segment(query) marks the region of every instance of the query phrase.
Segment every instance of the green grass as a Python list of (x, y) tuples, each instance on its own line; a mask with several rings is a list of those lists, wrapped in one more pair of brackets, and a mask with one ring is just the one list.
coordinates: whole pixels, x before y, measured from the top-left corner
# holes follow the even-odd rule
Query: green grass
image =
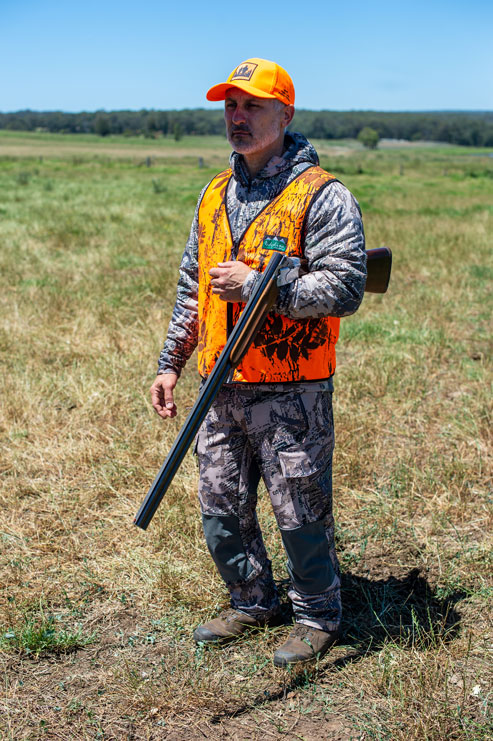
[[(289, 627), (260, 632), (221, 651), (196, 649), (190, 637), (194, 626), (226, 605), (228, 599), (203, 542), (196, 494), (197, 464), (188, 456), (146, 534), (132, 527), (132, 519), (196, 395), (198, 384), (193, 358), (178, 387), (179, 418), (163, 425), (151, 409), (148, 392), (173, 306), (179, 262), (200, 188), (227, 163), (228, 144), (222, 139), (144, 140), (0, 132), (0, 351), (2, 359), (0, 426), (0, 580), (5, 587), (0, 594), (0, 734), (8, 738), (165, 738), (272, 738), (490, 739), (490, 711), (491, 493), (491, 312), (493, 161), (485, 151), (439, 146), (415, 146), (366, 152), (351, 142), (320, 142), (322, 164), (350, 187), (362, 205), (369, 249), (386, 243), (394, 252), (393, 276), (386, 296), (367, 296), (357, 314), (342, 322), (335, 384), (336, 448), (334, 487), (337, 545), (343, 571), (345, 639), (314, 672), (293, 676), (273, 669), (270, 657)], [(285, 556), (264, 491), (260, 494), (259, 517), (287, 611)]]
[(81, 629), (67, 630), (59, 625), (55, 616), (42, 614), (38, 616), (30, 616), (25, 618), (25, 623), (17, 628), (8, 629), (0, 638), (0, 649), (7, 651), (15, 650), (23, 654), (38, 657), (42, 654), (64, 654), (82, 648), (94, 641), (93, 635), (84, 636)]

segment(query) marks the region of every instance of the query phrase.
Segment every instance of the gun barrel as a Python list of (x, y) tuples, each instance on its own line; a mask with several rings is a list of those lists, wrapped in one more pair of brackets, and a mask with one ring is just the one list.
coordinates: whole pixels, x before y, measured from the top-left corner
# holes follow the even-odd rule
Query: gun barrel
[(230, 371), (236, 367), (247, 350), (255, 335), (262, 325), (268, 312), (273, 305), (277, 295), (277, 276), (286, 258), (283, 253), (275, 252), (270, 259), (260, 282), (245, 306), (212, 371), (208, 377), (193, 407), (179, 433), (165, 461), (148, 492), (134, 520), (134, 524), (145, 530), (149, 524), (195, 436), (206, 414)]

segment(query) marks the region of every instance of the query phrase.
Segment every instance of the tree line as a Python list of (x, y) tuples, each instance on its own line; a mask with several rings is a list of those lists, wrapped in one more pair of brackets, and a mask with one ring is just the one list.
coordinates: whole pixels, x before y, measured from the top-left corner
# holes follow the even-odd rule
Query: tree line
[[(328, 111), (297, 110), (292, 128), (310, 138), (332, 139), (357, 138), (362, 129), (370, 128), (377, 132), (379, 138), (440, 141), (454, 144), (476, 146), (493, 146), (493, 112), (418, 112)], [(132, 136), (141, 135), (149, 137), (164, 136), (174, 136), (177, 140), (183, 135), (222, 135), (225, 131), (222, 110), (186, 109), (169, 111), (149, 110), (133, 111), (129, 110), (70, 113), (57, 111), (43, 112), (27, 110), (0, 114), (0, 128), (18, 131), (44, 131), (62, 133), (88, 133), (103, 136), (115, 134)]]

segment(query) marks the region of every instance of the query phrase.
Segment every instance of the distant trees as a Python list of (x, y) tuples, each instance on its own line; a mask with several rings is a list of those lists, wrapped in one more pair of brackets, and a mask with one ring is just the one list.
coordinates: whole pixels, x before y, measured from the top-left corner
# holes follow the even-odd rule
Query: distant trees
[(360, 130), (357, 136), (358, 141), (366, 147), (370, 149), (376, 149), (379, 141), (380, 137), (377, 131), (370, 127), (366, 126)]
[(167, 112), (155, 111), (151, 111), (145, 119), (145, 132), (148, 136), (165, 135), (168, 133), (169, 127), (169, 120)]
[(100, 136), (106, 136), (110, 134), (111, 130), (110, 123), (107, 116), (103, 114), (99, 114), (101, 115), (97, 115), (94, 121), (94, 133)]
[(183, 130), (182, 126), (180, 122), (175, 122), (173, 126), (173, 134), (175, 141), (179, 141), (182, 138), (183, 134)]
[[(334, 139), (357, 138), (362, 130), (371, 129), (381, 138), (442, 141), (456, 144), (493, 147), (493, 112), (466, 112), (391, 113), (368, 111), (319, 111), (297, 110), (291, 129), (305, 134), (309, 138)], [(48, 131), (62, 133), (93, 133), (103, 136), (119, 134), (155, 137), (159, 136), (206, 135), (224, 135), (223, 110), (190, 109), (169, 111), (143, 110), (137, 111), (126, 110), (66, 113), (60, 111), (40, 112), (27, 110), (0, 114), (0, 128), (21, 131)]]

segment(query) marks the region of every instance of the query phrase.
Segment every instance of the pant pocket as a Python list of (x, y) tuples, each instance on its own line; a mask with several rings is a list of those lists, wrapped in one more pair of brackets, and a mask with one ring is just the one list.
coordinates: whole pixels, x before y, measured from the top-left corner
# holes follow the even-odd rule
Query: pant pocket
[(321, 469), (326, 461), (320, 450), (308, 449), (310, 450), (297, 449), (299, 450), (290, 450), (278, 451), (278, 457), (283, 476), (286, 478), (303, 478), (311, 476)]
[(295, 435), (289, 440), (283, 440), (284, 444), (279, 445), (279, 441), (276, 433), (274, 440), (282, 473), (285, 478), (295, 478), (310, 477), (325, 468), (331, 460), (334, 446), (334, 436), (331, 397), (330, 392), (311, 392), (300, 395), (299, 400), (306, 423), (306, 429), (301, 437)]

